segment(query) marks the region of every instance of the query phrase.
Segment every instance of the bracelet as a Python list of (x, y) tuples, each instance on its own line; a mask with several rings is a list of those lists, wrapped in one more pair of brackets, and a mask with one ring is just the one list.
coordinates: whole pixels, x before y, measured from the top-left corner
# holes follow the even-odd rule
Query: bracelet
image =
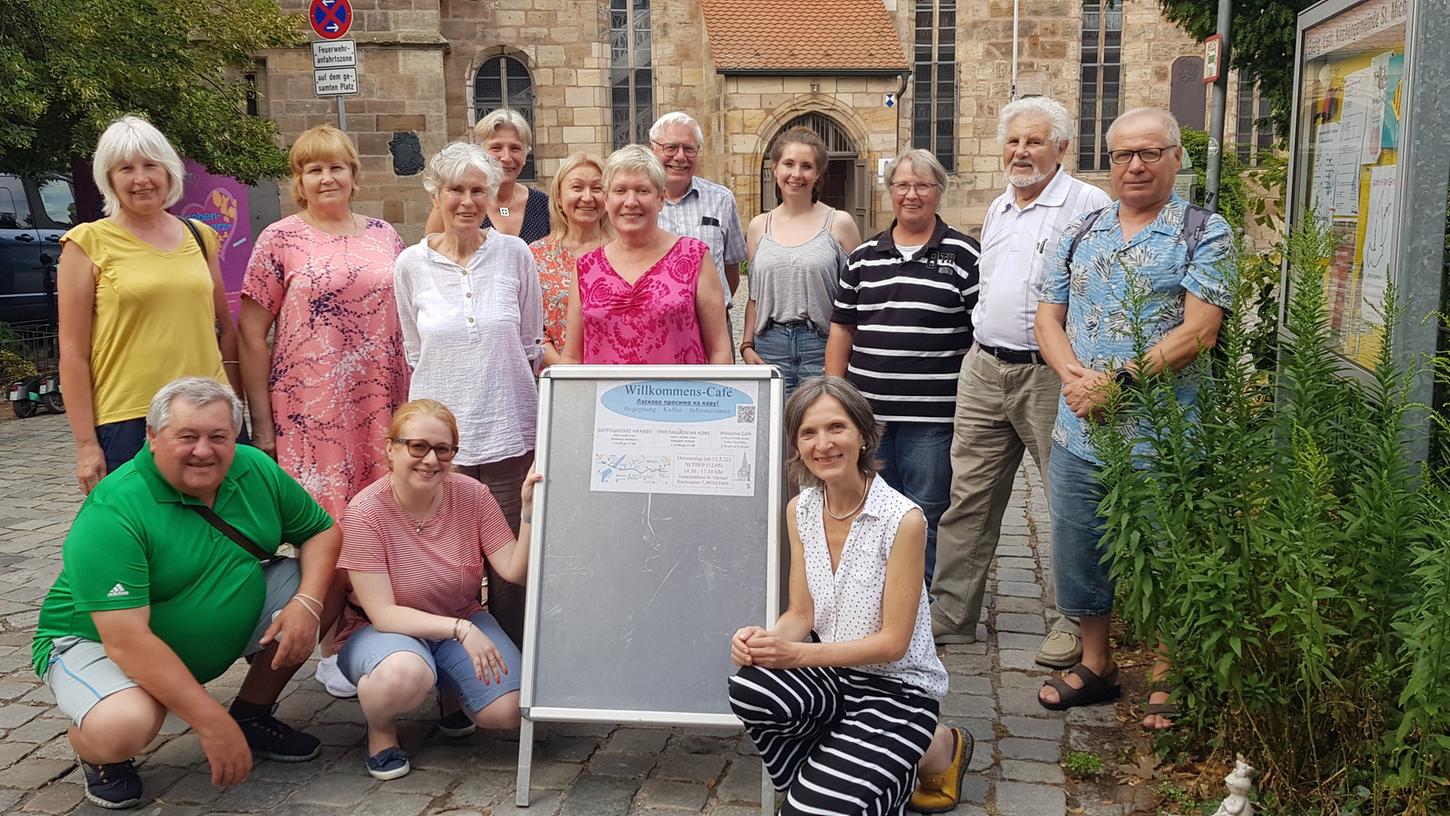
[(320, 615), (309, 606), (299, 597), (294, 595), (289, 601), (299, 601), (305, 610), (312, 614), (320, 627)]
[(239, 361), (235, 360), (223, 360), (222, 363), (224, 365), (239, 365)]
[(468, 632), (466, 628), (462, 628), (467, 625), (463, 619), (459, 618), (455, 620), (455, 624), (453, 632), (454, 636), (454, 640), (462, 644), (465, 639)]
[(322, 601), (308, 594), (300, 592), (297, 592), (293, 594), (295, 598), (302, 598), (311, 601), (316, 604), (319, 612), (323, 609), (324, 605)]

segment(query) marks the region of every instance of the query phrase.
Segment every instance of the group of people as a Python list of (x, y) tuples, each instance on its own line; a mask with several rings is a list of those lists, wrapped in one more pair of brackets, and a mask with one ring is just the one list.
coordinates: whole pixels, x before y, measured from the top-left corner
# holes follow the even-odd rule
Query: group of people
[[(101, 136), (93, 165), (108, 217), (66, 233), (59, 274), (61, 365), (81, 489), (89, 494), (64, 545), (64, 567), (40, 611), (34, 665), (67, 715), (91, 802), (116, 809), (140, 803), (142, 782), (131, 763), (172, 711), (196, 729), (218, 785), (245, 779), (253, 757), (302, 762), (319, 754), (319, 741), (275, 719), (271, 705), (296, 670), (321, 644), (330, 692), (357, 696), (367, 721), (367, 771), (384, 780), (410, 771), (394, 722), (437, 691), (442, 734), (517, 726), (522, 604), (532, 506), (537, 374), (553, 364), (748, 364), (776, 365), (784, 380), (791, 479), (802, 488), (786, 510), (791, 556), (788, 609), (771, 626), (746, 625), (732, 637), (729, 697), (791, 813), (941, 812), (955, 807), (973, 746), (971, 733), (939, 722), (948, 680), (936, 648), (977, 639), (986, 582), (1017, 468), (1029, 450), (1048, 488), (1053, 540), (1040, 664), (1069, 671), (1047, 681), (1038, 698), (1049, 710), (1108, 701), (1121, 695), (1107, 637), (1114, 589), (1101, 549), (1100, 484), (1090, 428), (1118, 390), (1160, 371), (1179, 372), (1214, 342), (1234, 286), (1228, 225), (1172, 193), (1183, 153), (1176, 121), (1161, 109), (1129, 110), (1108, 130), (1114, 201), (1061, 166), (1074, 128), (1060, 103), (1035, 96), (1002, 107), (998, 132), (1007, 189), (989, 208), (979, 243), (938, 215), (949, 176), (929, 150), (905, 150), (886, 173), (894, 221), (863, 242), (852, 217), (820, 202), (826, 147), (810, 129), (788, 130), (770, 148), (780, 205), (742, 227), (731, 192), (695, 175), (704, 135), (688, 114), (666, 113), (650, 131), (650, 145), (567, 157), (546, 194), (518, 183), (533, 134), (516, 111), (496, 110), (429, 160), (422, 181), (434, 204), (425, 238), (407, 248), (389, 224), (354, 212), (361, 164), (348, 136), (326, 125), (303, 132), (290, 150), (295, 213), (264, 229), (252, 251), (235, 328), (222, 293), (217, 236), (208, 226), (170, 215), (184, 177), (177, 152), (149, 122), (124, 116)], [(252, 666), (228, 711), (202, 688), (244, 654)], [(743, 337), (733, 347), (728, 316), (743, 261), (749, 261)], [(1145, 728), (1172, 725), (1166, 688), (1151, 696)], [(1133, 358), (1134, 325), (1148, 333), (1147, 372)], [(1194, 399), (1191, 371), (1177, 379), (1179, 399)]]

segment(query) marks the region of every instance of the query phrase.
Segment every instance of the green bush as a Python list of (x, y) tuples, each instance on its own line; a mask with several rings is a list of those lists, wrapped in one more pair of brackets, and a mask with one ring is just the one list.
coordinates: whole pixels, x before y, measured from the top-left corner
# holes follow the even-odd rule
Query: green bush
[[(1232, 145), (1227, 145), (1221, 154), (1219, 195), (1217, 211), (1227, 220), (1237, 235), (1243, 231), (1246, 197), (1242, 176), (1246, 171)], [(1197, 203), (1202, 204), (1202, 194), (1206, 189), (1206, 180), (1208, 133), (1199, 130), (1185, 129), (1181, 133), (1182, 146), (1191, 159), (1199, 193)]]
[[(36, 366), (9, 349), (0, 347), (0, 390), (7, 389), (11, 383), (21, 379), (35, 376), (37, 372)], [(1, 395), (0, 399), (5, 399)]]
[[(1301, 229), (1284, 246), (1294, 283), (1285, 321), (1293, 340), (1277, 344), (1278, 372), (1262, 370), (1263, 325), (1253, 319), (1263, 296), (1248, 275), (1241, 278), (1235, 306), (1212, 353), (1203, 353), (1190, 374), (1200, 379), (1197, 410), (1176, 403), (1170, 376), (1148, 376), (1139, 388), (1110, 400), (1116, 420), (1095, 426), (1106, 494), (1102, 504), (1124, 622), (1143, 638), (1162, 638), (1172, 658), (1189, 747), (1226, 756), (1241, 753), (1261, 771), (1261, 787), (1282, 813), (1432, 814), (1450, 812), (1446, 770), (1450, 760), (1450, 482), (1445, 471), (1407, 467), (1405, 436), (1424, 431), (1424, 415), (1408, 398), (1412, 372), (1394, 366), (1389, 348), (1366, 382), (1341, 376), (1331, 342), (1323, 282), (1331, 245), (1325, 234)], [(1141, 358), (1147, 346), (1139, 321), (1132, 321)], [(1133, 443), (1148, 443), (1150, 455), (1135, 458)], [(1132, 296), (1126, 314), (1140, 313)]]

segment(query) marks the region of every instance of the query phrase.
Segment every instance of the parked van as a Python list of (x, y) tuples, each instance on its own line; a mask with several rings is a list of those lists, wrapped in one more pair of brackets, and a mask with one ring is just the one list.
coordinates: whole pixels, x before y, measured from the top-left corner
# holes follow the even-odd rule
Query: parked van
[(73, 189), (70, 180), (60, 175), (31, 179), (0, 173), (0, 322), (11, 324), (54, 321), (53, 304), (48, 294), (53, 291), (55, 270), (60, 254), (60, 238), (76, 221), (76, 207)]

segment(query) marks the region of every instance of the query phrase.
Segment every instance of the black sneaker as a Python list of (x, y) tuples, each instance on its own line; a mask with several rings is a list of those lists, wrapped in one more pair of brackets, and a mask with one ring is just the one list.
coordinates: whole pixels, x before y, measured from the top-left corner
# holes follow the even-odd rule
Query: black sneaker
[(469, 736), (476, 731), (476, 725), (462, 707), (450, 713), (443, 713), (442, 708), (443, 703), (440, 698), (440, 716), (437, 722), (438, 729), (443, 736), (451, 738), (461, 738)]
[(131, 760), (107, 764), (92, 764), (81, 760), (80, 764), (85, 774), (86, 799), (97, 806), (107, 809), (123, 809), (135, 807), (142, 800), (142, 782)]
[(294, 729), (269, 714), (260, 716), (238, 717), (233, 714), (254, 756), (281, 762), (301, 762), (316, 758), (321, 752), (321, 742), (316, 738)]

